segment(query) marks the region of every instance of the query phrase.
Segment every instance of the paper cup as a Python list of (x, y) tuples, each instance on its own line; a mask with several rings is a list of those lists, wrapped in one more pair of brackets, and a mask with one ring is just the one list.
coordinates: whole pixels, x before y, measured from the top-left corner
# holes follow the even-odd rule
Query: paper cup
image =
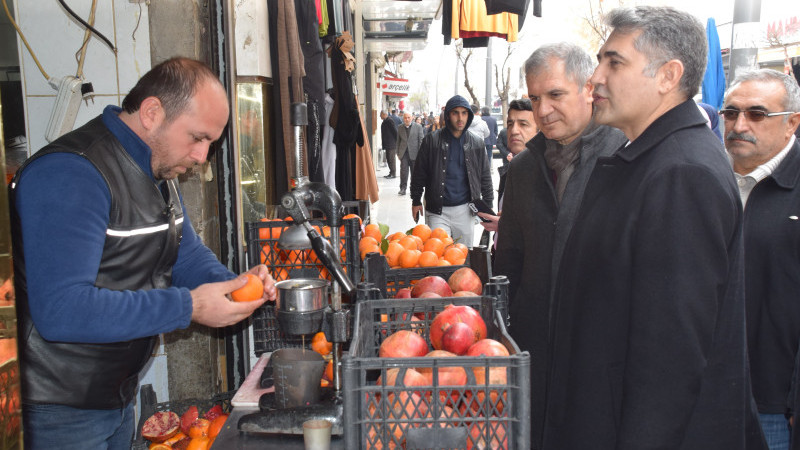
[(332, 423), (326, 420), (310, 420), (303, 423), (303, 431), (305, 450), (329, 450), (331, 437)]

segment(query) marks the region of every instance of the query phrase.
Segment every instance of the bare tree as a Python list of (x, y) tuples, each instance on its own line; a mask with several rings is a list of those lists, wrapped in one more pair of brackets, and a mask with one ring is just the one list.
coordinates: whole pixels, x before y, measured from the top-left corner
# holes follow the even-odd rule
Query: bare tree
[(783, 21), (768, 26), (763, 41), (771, 48), (782, 48), (784, 55), (784, 72), (788, 75), (794, 75), (788, 54), (788, 47), (796, 44), (800, 41), (791, 38), (798, 36), (798, 31), (800, 31), (800, 22), (792, 21), (787, 21), (784, 25)]
[[(603, 0), (588, 0), (588, 15), (583, 16), (583, 20), (587, 26), (581, 27), (579, 32), (595, 49), (599, 49), (604, 43), (611, 31), (610, 27), (604, 23), (604, 18), (606, 11)], [(623, 0), (617, 0), (616, 5), (612, 5), (612, 9), (614, 7), (623, 5)]]
[(463, 41), (459, 39), (456, 43), (455, 46), (456, 55), (462, 66), (464, 74), (464, 85), (468, 92), (472, 100), (472, 104), (481, 105), (469, 81), (469, 77), (468, 62), (473, 53), (474, 52), (470, 49), (465, 55), (463, 47)]
[(510, 87), (511, 69), (508, 63), (510, 58), (516, 47), (510, 44), (507, 47), (507, 53), (499, 70), (496, 64), (494, 65), (495, 75), (495, 85), (501, 104), (502, 119), (504, 124), (507, 112), (509, 100), (508, 99)]

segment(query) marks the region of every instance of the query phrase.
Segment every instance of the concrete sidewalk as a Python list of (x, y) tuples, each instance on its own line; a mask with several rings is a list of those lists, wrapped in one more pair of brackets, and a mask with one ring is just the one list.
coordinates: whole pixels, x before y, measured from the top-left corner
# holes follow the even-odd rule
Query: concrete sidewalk
[[(372, 204), (370, 208), (371, 222), (389, 225), (390, 233), (398, 231), (404, 232), (412, 228), (416, 225), (413, 220), (411, 212), (411, 201), (408, 186), (406, 190), (406, 195), (402, 196), (398, 195), (400, 183), (399, 178), (399, 160), (396, 165), (398, 176), (392, 179), (384, 178), (389, 172), (385, 164), (376, 171), (376, 175), (378, 182), (380, 200)], [(499, 183), (499, 176), (497, 169), (502, 163), (500, 159), (495, 158), (492, 162), (492, 177), (495, 194), (494, 206), (497, 204), (497, 195), (496, 191)], [(474, 239), (474, 244), (478, 244), (483, 228), (479, 224), (475, 226)], [(424, 223), (424, 218), (420, 218), (420, 223)]]

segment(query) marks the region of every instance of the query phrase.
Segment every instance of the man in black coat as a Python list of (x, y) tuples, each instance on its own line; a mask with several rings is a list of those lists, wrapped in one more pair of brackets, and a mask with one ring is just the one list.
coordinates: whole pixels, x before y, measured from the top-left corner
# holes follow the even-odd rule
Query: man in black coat
[(490, 108), (486, 106), (481, 108), (481, 117), (486, 123), (490, 133), (489, 137), (485, 138), (485, 140), (487, 155), (490, 161), (493, 159), (493, 148), (497, 142), (498, 134), (498, 127), (497, 122), (495, 118), (491, 116)]
[(800, 303), (796, 300), (800, 287), (800, 259), (796, 251), (800, 236), (797, 220), (800, 210), (800, 148), (793, 133), (800, 122), (800, 90), (794, 78), (776, 71), (764, 69), (740, 74), (731, 84), (720, 112), (725, 122), (725, 147), (730, 156), (744, 209), (745, 275), (748, 341), (753, 391), (764, 435), (771, 449), (787, 449), (790, 441), (790, 428), (785, 415), (790, 409), (786, 398), (791, 388), (793, 367), (800, 337)]
[(395, 178), (396, 174), (396, 148), (398, 133), (397, 126), (391, 116), (388, 116), (385, 111), (382, 111), (380, 116), (382, 120), (381, 127), (381, 144), (384, 150), (389, 174), (384, 177), (388, 178)]
[(743, 269), (742, 209), (738, 191), (721, 143), (707, 126), (692, 97), (698, 92), (706, 64), (707, 47), (704, 27), (693, 15), (667, 7), (616, 8), (605, 17), (613, 30), (598, 53), (599, 64), (591, 79), (594, 89), (595, 122), (619, 128), (630, 141), (611, 156), (599, 158), (586, 187), (583, 201), (564, 249), (556, 285), (551, 338), (551, 366), (545, 400), (544, 450), (673, 449), (733, 450), (766, 448), (758, 423), (751, 391), (746, 347)]

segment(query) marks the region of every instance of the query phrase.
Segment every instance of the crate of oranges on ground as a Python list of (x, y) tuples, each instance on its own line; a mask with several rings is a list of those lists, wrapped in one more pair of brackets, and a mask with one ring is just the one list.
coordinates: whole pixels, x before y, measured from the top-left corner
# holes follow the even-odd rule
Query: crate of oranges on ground
[[(260, 264), (265, 264), (276, 282), (290, 278), (306, 277), (331, 279), (327, 270), (322, 265), (313, 250), (286, 250), (278, 248), (277, 242), (283, 232), (292, 224), (292, 219), (288, 218), (245, 223), (247, 247), (247, 256), (248, 268)], [(288, 347), (300, 347), (304, 344), (301, 336), (287, 336), (279, 328), (272, 303), (268, 302), (253, 313), (253, 346), (256, 355)], [(358, 243), (361, 230), (361, 220), (355, 213), (343, 217), (339, 243), (341, 252), (340, 259), (345, 270), (352, 281), (357, 284), (361, 279), (361, 270), (358, 249)], [(317, 221), (312, 221), (312, 226), (328, 238), (331, 228)], [(308, 346), (308, 340), (304, 343)]]
[(430, 275), (437, 275), (446, 279), (454, 272), (469, 262), (470, 250), (465, 244), (454, 242), (443, 228), (430, 229), (426, 224), (419, 224), (406, 232), (390, 232), (387, 225), (367, 224), (359, 243), (359, 250), (364, 263), (364, 281), (374, 283), (386, 297), (394, 297), (399, 289), (410, 287), (418, 280)]

